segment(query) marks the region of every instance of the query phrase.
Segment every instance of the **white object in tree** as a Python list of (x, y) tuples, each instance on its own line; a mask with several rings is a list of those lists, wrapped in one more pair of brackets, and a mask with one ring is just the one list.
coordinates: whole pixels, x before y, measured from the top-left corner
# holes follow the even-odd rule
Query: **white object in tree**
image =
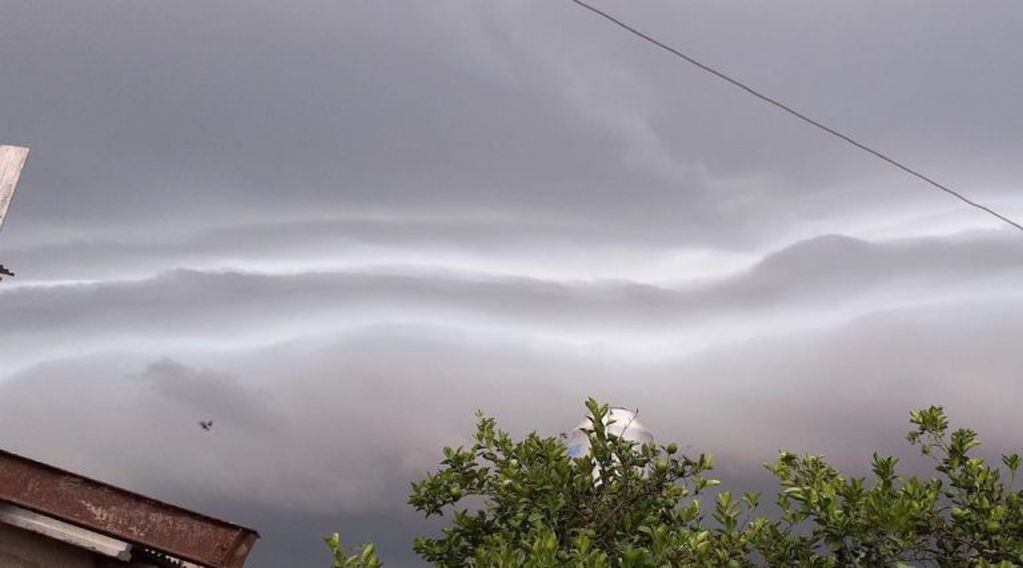
[(17, 146), (0, 145), (0, 227), (2, 227), (5, 218), (22, 170), (27, 159), (29, 148)]
[[(620, 407), (612, 407), (604, 419), (608, 434), (640, 444), (653, 443), (654, 438), (651, 432), (638, 422), (635, 411)], [(590, 450), (590, 443), (585, 431), (592, 429), (591, 420), (587, 419), (579, 424), (570, 436), (567, 446), (567, 452), (570, 457), (581, 458), (588, 454)]]

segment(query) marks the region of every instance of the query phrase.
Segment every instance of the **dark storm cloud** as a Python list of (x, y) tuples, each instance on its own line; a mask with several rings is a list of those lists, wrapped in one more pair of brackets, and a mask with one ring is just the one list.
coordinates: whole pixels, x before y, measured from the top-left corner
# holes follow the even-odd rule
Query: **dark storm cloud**
[[(582, 397), (590, 394), (640, 408), (643, 419), (661, 440), (678, 440), (693, 451), (714, 451), (728, 476), (742, 480), (780, 449), (827, 453), (842, 467), (862, 467), (872, 450), (906, 451), (902, 438), (907, 410), (928, 403), (946, 404), (957, 420), (979, 428), (992, 451), (1013, 449), (1020, 423), (1014, 400), (1006, 396), (1023, 361), (1017, 349), (1005, 349), (1005, 340), (1023, 333), (1023, 305), (1017, 302), (922, 310), (895, 310), (821, 332), (773, 338), (709, 352), (697, 358), (637, 365), (599, 356), (585, 356), (476, 339), (446, 337), (429, 330), (394, 326), (323, 344), (295, 343), (252, 352), (184, 355), (201, 367), (108, 354), (50, 364), (18, 375), (2, 385), (0, 425), (3, 446), (160, 496), (222, 510), (263, 509), (244, 518), (256, 526), (275, 526), (274, 511), (311, 511), (307, 519), (335, 517), (336, 527), (362, 536), (367, 527), (350, 525), (371, 512), (395, 519), (410, 519), (403, 505), (408, 482), (435, 466), (440, 446), (467, 443), (472, 423), (471, 408), (482, 408), (517, 433), (536, 428), (549, 434), (568, 429), (580, 418)], [(204, 388), (232, 395), (197, 398), (166, 388), (199, 377), (213, 384)], [(202, 432), (195, 423), (197, 417), (215, 419), (214, 432)], [(110, 373), (132, 358), (138, 366), (132, 373)], [(429, 527), (402, 521), (409, 531), (422, 532)], [(298, 543), (279, 544), (292, 551)]]
[[(586, 395), (636, 407), (658, 437), (720, 454), (724, 476), (764, 488), (754, 471), (779, 448), (827, 453), (843, 466), (863, 464), (872, 450), (905, 451), (901, 436), (908, 409), (938, 402), (985, 435), (990, 450), (1017, 447), (1023, 258), (1019, 237), (971, 209), (629, 37), (567, 2), (446, 0), (424, 3), (305, 1), (56, 2), (0, 0), (0, 141), (34, 148), (0, 242), (0, 259), (20, 273), (0, 290), (0, 446), (255, 526), (266, 536), (253, 557), (255, 566), (324, 564), (317, 536), (338, 528), (355, 540), (380, 540), (391, 566), (412, 565), (406, 543), (425, 529), (403, 505), (408, 482), (435, 465), (441, 445), (465, 443), (481, 407), (515, 431), (563, 431), (578, 421)], [(599, 4), (678, 47), (1016, 217), (1022, 217), (1023, 89), (1023, 4), (1013, 0), (973, 4), (815, 1), (679, 3), (606, 1)]]
[[(544, 257), (531, 253), (539, 248), (552, 257), (587, 254), (591, 251), (623, 251), (631, 255), (656, 254), (706, 249), (678, 247), (677, 242), (662, 235), (614, 235), (598, 225), (501, 220), (325, 219), (326, 220), (246, 224), (200, 231), (179, 239), (161, 238), (135, 241), (101, 240), (75, 241), (11, 248), (3, 254), (9, 263), (20, 267), (24, 277), (31, 280), (90, 279), (117, 279), (119, 275), (146, 275), (183, 266), (218, 266), (228, 260), (239, 263), (267, 261), (307, 263), (332, 259), (361, 263), (387, 261), (390, 255), (411, 257), (420, 252), (420, 263), (429, 263), (431, 254), (450, 252), (467, 254), (480, 261), (488, 257), (507, 258), (534, 258), (542, 262)], [(1011, 235), (1006, 239), (981, 235), (964, 235), (963, 243), (898, 244), (887, 248), (908, 251), (906, 261), (913, 263), (926, 263), (949, 246), (954, 257), (969, 255), (967, 248), (984, 249), (983, 256), (996, 262), (1016, 244)], [(712, 254), (725, 255), (734, 252), (726, 249), (708, 249)], [(917, 249), (924, 255), (916, 259)]]
[(664, 252), (675, 243), (669, 239), (638, 235), (628, 236), (611, 234), (601, 226), (560, 222), (458, 219), (395, 219), (327, 219), (329, 220), (247, 224), (200, 231), (177, 240), (164, 238), (155, 241), (127, 242), (113, 239), (64, 242), (7, 249), (4, 256), (10, 264), (18, 266), (26, 279), (63, 279), (115, 278), (119, 274), (148, 273), (187, 265), (223, 263), (226, 258), (242, 261), (310, 261), (327, 258), (373, 260), (373, 253), (384, 247), (389, 252), (461, 252), (476, 256), (531, 257), (530, 251), (541, 248), (551, 254), (580, 255), (578, 242), (586, 242), (591, 249), (622, 248), (633, 253)]
[[(120, 6), (77, 3), (64, 18), (50, 19), (37, 7), (11, 7), (23, 24), (4, 38), (4, 50), (30, 72), (11, 91), (11, 136), (33, 144), (55, 167), (40, 168), (25, 194), (22, 217), (108, 219), (113, 214), (130, 224), (132, 214), (151, 220), (167, 208), (195, 219), (233, 209), (243, 215), (264, 215), (266, 206), (315, 210), (325, 205), (450, 208), (455, 200), (477, 206), (498, 203), (514, 207), (520, 191), (539, 199), (561, 199), (550, 183), (582, 186), (601, 178), (627, 182), (612, 166), (613, 145), (608, 136), (582, 129), (536, 93), (516, 92), (449, 57), (455, 39), (422, 25), (416, 14), (372, 5), (310, 4), (303, 14), (284, 15), (271, 6), (185, 3), (178, 5)], [(32, 49), (42, 34), (56, 42), (43, 49)], [(394, 42), (391, 33), (403, 33), (403, 42)]]
[(401, 272), (400, 267), (373, 272), (355, 271), (276, 275), (229, 272), (176, 271), (139, 281), (15, 288), (4, 292), (0, 313), (6, 325), (0, 331), (11, 345), (55, 334), (96, 338), (101, 335), (168, 336), (238, 335), (294, 320), (332, 318), (336, 328), (359, 326), (373, 320), (451, 312), (537, 328), (553, 328), (577, 333), (625, 326), (653, 331), (700, 324), (711, 318), (768, 310), (778, 314), (816, 307), (821, 310), (841, 307), (883, 292), (904, 302), (915, 301), (918, 286), (926, 286), (932, 294), (947, 294), (966, 284), (997, 289), (999, 279), (1018, 278), (1023, 268), (1023, 247), (1017, 239), (925, 240), (873, 244), (845, 237), (822, 237), (799, 243), (769, 256), (747, 273), (682, 290), (628, 282), (563, 282), (469, 274)]
[(214, 372), (193, 369), (170, 359), (163, 359), (149, 364), (139, 373), (132, 376), (131, 380), (141, 383), (143, 389), (152, 390), (155, 395), (169, 400), (183, 408), (189, 410), (197, 417), (206, 420), (213, 416), (236, 427), (247, 431), (254, 435), (260, 435), (263, 430), (274, 427), (279, 418), (266, 411), (258, 389), (243, 383), (236, 377)]
[[(260, 3), (111, 4), (85, 1), (66, 6), (42, 2), (4, 6), (13, 25), (0, 40), (9, 75), (19, 78), (5, 87), (4, 136), (36, 148), (7, 239), (32, 239), (56, 232), (107, 233), (142, 223), (162, 231), (232, 217), (265, 219), (298, 211), (432, 211), (456, 216), (498, 210), (520, 217), (601, 220), (608, 230), (658, 232), (693, 242), (732, 241), (772, 233), (805, 217), (826, 218), (834, 212), (803, 208), (803, 197), (821, 198), (860, 180), (858, 209), (910, 203), (923, 210), (953, 205), (944, 198), (674, 62), (576, 10), (567, 3), (438, 3), (416, 7), (374, 3), (306, 2), (300, 8)], [(846, 127), (999, 203), (998, 188), (1016, 175), (1023, 136), (1015, 103), (1023, 93), (1023, 57), (1012, 47), (1023, 10), (1006, 3), (984, 11), (941, 4), (925, 13), (870, 4), (852, 9), (798, 1), (782, 11), (724, 2), (698, 9), (673, 5), (611, 6), (665, 36)]]
[[(5, 441), (60, 453), (63, 436), (74, 429), (89, 440), (75, 457), (116, 476), (156, 488), (165, 483), (191, 485), (198, 459), (203, 467), (228, 468), (223, 477), (194, 489), (287, 506), (359, 509), (372, 505), (401, 506), (368, 472), (396, 468), (408, 476), (433, 464), (439, 445), (461, 443), (468, 434), (474, 406), (495, 414), (513, 431), (536, 428), (552, 433), (574, 424), (582, 397), (590, 393), (639, 407), (660, 437), (677, 439), (751, 465), (784, 447), (806, 451), (827, 451), (841, 461), (848, 461), (848, 452), (868, 452), (877, 445), (895, 444), (909, 407), (929, 402), (947, 404), (960, 420), (976, 424), (997, 445), (1012, 444), (1018, 423), (1012, 412), (1014, 402), (1001, 395), (1011, 385), (1020, 355), (1000, 348), (998, 338), (1020, 333), (1020, 304), (975, 305), (929, 311), (898, 310), (818, 333), (768, 339), (742, 347), (743, 357), (735, 357), (735, 346), (714, 350), (694, 359), (632, 365), (541, 350), (525, 350), (498, 342), (454, 340), (427, 329), (387, 327), (316, 347), (292, 344), (246, 353), (188, 356), (223, 367), (244, 378), (244, 387), (232, 388), (232, 397), (184, 395), (167, 385), (202, 375), (214, 392), (226, 373), (192, 368), (166, 360), (146, 364), (132, 373), (107, 375), (99, 362), (110, 355), (47, 365), (22, 374), (4, 387)], [(63, 417), (26, 439), (22, 435), (42, 407)], [(165, 473), (146, 470), (161, 463), (146, 456), (156, 443), (166, 448)], [(268, 493), (258, 491), (266, 481), (291, 477), (304, 480)], [(195, 417), (212, 417), (218, 424), (209, 439), (195, 426)], [(739, 418), (744, 426), (758, 430), (758, 436), (734, 439)], [(873, 423), (864, 424), (859, 413), (874, 399)], [(949, 342), (965, 326), (974, 340)], [(261, 468), (255, 468), (271, 447), (276, 454)], [(123, 456), (104, 463), (117, 446)], [(886, 390), (884, 401), (874, 400), (878, 387)]]

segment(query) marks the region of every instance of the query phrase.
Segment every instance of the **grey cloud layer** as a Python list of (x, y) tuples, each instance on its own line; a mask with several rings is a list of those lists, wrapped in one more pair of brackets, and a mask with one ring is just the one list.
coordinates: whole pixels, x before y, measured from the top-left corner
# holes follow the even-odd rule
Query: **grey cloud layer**
[[(751, 241), (806, 218), (828, 219), (827, 208), (800, 209), (804, 198), (818, 199), (867, 176), (890, 184), (856, 184), (858, 210), (908, 203), (924, 211), (952, 205), (915, 183), (635, 43), (564, 3), (431, 3), (430, 8), (382, 4), (307, 2), (299, 9), (257, 3), (112, 6), (95, 1), (60, 7), (45, 2), (4, 7), (17, 25), (0, 39), (9, 73), (20, 78), (5, 90), (5, 137), (36, 147), (7, 239), (26, 239), (74, 227), (78, 234), (144, 223), (159, 232), (232, 216), (266, 218), (268, 213), (361, 210), (466, 212), (488, 210), (602, 221), (610, 229), (657, 231), (692, 241)], [(854, 10), (797, 1), (780, 11), (721, 3), (700, 9), (664, 4), (622, 8), (634, 20), (828, 119), (975, 193), (1020, 210), (1004, 186), (1020, 174), (1016, 159), (1023, 143), (1016, 103), (1023, 94), (1023, 56), (1012, 48), (1023, 11), (1015, 4), (975, 10), (942, 3), (926, 13), (870, 4)]]
[[(355, 539), (381, 539), (395, 567), (413, 564), (395, 548), (426, 529), (403, 505), (408, 481), (434, 465), (440, 445), (465, 442), (478, 406), (516, 430), (555, 432), (573, 426), (587, 394), (638, 407), (657, 436), (720, 454), (725, 476), (764, 488), (756, 466), (780, 448), (826, 452), (844, 465), (864, 463), (873, 449), (899, 450), (906, 411), (937, 402), (982, 431), (992, 450), (1018, 446), (1023, 295), (1023, 246), (1018, 236), (950, 199), (633, 40), (566, 2), (444, 0), (420, 4), (323, 0), (129, 3), (0, 0), (2, 92), (0, 142), (32, 145), (33, 152), (0, 243), (0, 259), (20, 273), (0, 289), (0, 446), (256, 526), (267, 536), (254, 555), (255, 566), (321, 565), (318, 535), (338, 527)], [(663, 39), (1017, 217), (1023, 217), (1023, 112), (1022, 3), (1011, 0), (984, 3), (784, 2), (607, 2), (601, 4)], [(195, 423), (211, 418), (216, 428), (206, 434)]]
[[(962, 420), (976, 423), (997, 444), (1013, 444), (1018, 423), (1013, 396), (1020, 355), (1009, 347), (1021, 331), (1023, 306), (1018, 302), (970, 302), (953, 306), (894, 309), (814, 332), (770, 336), (707, 351), (697, 356), (641, 363), (619, 361), (613, 354), (567, 353), (546, 345), (526, 345), (428, 326), (381, 325), (341, 339), (309, 339), (249, 351), (209, 352), (180, 350), (176, 357), (193, 361), (200, 369), (169, 359), (151, 360), (146, 353), (103, 353), (48, 363), (15, 375), (4, 387), (5, 439), (17, 445), (36, 445), (59, 456), (65, 436), (76, 429), (98, 438), (72, 453), (92, 467), (156, 487), (164, 483), (195, 483), (195, 477), (152, 472), (140, 476), (134, 460), (161, 462), (162, 455), (149, 455), (153, 442), (166, 438), (180, 444), (184, 454), (199, 449), (193, 420), (215, 418), (226, 445), (244, 441), (239, 461), (264, 459), (258, 448), (286, 453), (293, 447), (363, 456), (343, 467), (318, 467), (310, 463), (273, 462), (303, 479), (317, 479), (317, 487), (376, 482), (352, 474), (379, 460), (395, 459), (416, 471), (433, 463), (438, 445), (465, 439), (473, 406), (495, 412), (514, 429), (558, 430), (574, 423), (580, 397), (591, 393), (641, 407), (662, 438), (678, 439), (751, 463), (779, 447), (834, 453), (841, 460), (845, 451), (869, 452), (875, 444), (899, 443), (887, 428), (901, 424), (908, 406), (926, 401), (947, 404)], [(259, 499), (283, 506), (360, 508), (359, 498), (336, 503), (304, 484), (292, 483)], [(238, 479), (238, 487), (201, 486), (192, 490), (244, 497), (249, 489)], [(107, 444), (119, 445), (126, 439), (124, 463), (104, 464)], [(39, 413), (61, 418), (35, 434), (52, 432), (54, 439), (22, 434), (39, 429)], [(364, 491), (351, 493), (369, 502), (394, 501), (393, 495)], [(241, 463), (219, 473), (227, 485)], [(758, 437), (734, 436), (748, 427), (757, 430)], [(230, 461), (231, 455), (207, 455), (204, 459)], [(330, 432), (327, 446), (313, 431)], [(244, 476), (272, 475), (272, 471), (251, 471)], [(197, 465), (185, 460), (174, 467), (189, 469)], [(859, 424), (868, 408), (871, 421)]]
[(108, 279), (142, 270), (144, 275), (186, 265), (209, 264), (217, 267), (232, 258), (242, 262), (276, 261), (355, 260), (362, 264), (393, 259), (405, 251), (407, 259), (418, 253), (425, 262), (436, 262), (431, 253), (456, 253), (470, 256), (478, 261), (488, 258), (509, 259), (537, 258), (531, 251), (541, 248), (549, 255), (578, 257), (597, 251), (624, 251), (632, 255), (670, 252), (679, 242), (664, 235), (623, 234), (610, 232), (603, 226), (595, 223), (545, 222), (541, 219), (470, 219), (334, 219), (269, 223), (256, 223), (198, 231), (177, 239), (166, 237), (135, 240), (114, 239), (79, 240), (10, 248), (4, 254), (9, 263), (19, 266), (26, 279), (59, 280), (63, 278), (95, 278)]
[(771, 255), (750, 270), (731, 278), (681, 289), (618, 281), (570, 282), (403, 269), (274, 275), (228, 272), (177, 271), (138, 281), (56, 286), (23, 287), (1, 292), (0, 317), (7, 323), (0, 332), (9, 363), (51, 337), (60, 337), (79, 348), (120, 338), (173, 340), (236, 339), (248, 336), (260, 341), (282, 341), (303, 333), (294, 324), (301, 321), (322, 332), (354, 329), (382, 321), (429, 321), (444, 313), (455, 314), (459, 321), (575, 336), (583, 341), (626, 329), (640, 336), (698, 328), (727, 318), (766, 318), (779, 322), (807, 319), (806, 311), (840, 311), (870, 300), (877, 306), (895, 306), (918, 303), (922, 286), (936, 303), (964, 294), (975, 296), (981, 291), (1010, 296), (1023, 269), (1023, 246), (1011, 239), (939, 240), (872, 244), (843, 237), (825, 237), (798, 244)]
[[(518, 433), (534, 428), (551, 433), (567, 429), (578, 419), (580, 399), (591, 394), (641, 408), (644, 419), (661, 440), (679, 440), (693, 451), (715, 451), (729, 476), (744, 478), (779, 448), (828, 453), (842, 466), (857, 466), (868, 459), (870, 450), (905, 450), (900, 436), (908, 409), (929, 402), (946, 404), (958, 419), (980, 428), (993, 451), (1012, 448), (1021, 425), (1013, 397), (1021, 355), (1005, 342), (1023, 332), (1023, 304), (972, 304), (934, 310), (901, 310), (877, 315), (825, 332), (764, 338), (679, 361), (629, 365), (611, 356), (580, 355), (422, 328), (387, 326), (341, 341), (291, 343), (253, 352), (177, 354), (192, 367), (168, 359), (148, 360), (145, 353), (108, 353), (46, 364), (7, 380), (0, 389), (0, 444), (160, 496), (228, 513), (244, 507), (306, 512), (313, 519), (332, 515), (337, 524), (374, 511), (402, 519), (406, 484), (434, 465), (440, 446), (467, 443), (474, 407), (486, 410)], [(320, 552), (303, 540), (277, 544), (312, 565)], [(215, 419), (214, 432), (200, 431), (197, 420)], [(260, 524), (270, 521), (254, 514), (239, 520)], [(405, 530), (422, 532), (430, 527), (412, 522)], [(359, 534), (365, 527), (338, 524)]]
[[(29, 285), (0, 291), (0, 354), (22, 370), (0, 383), (0, 445), (158, 495), (229, 514), (244, 511), (252, 525), (275, 525), (268, 510), (303, 516), (301, 526), (322, 532), (327, 518), (346, 531), (372, 514), (388, 516), (410, 533), (431, 530), (402, 511), (405, 485), (435, 464), (437, 447), (465, 442), (475, 407), (487, 409), (515, 430), (563, 431), (576, 420), (582, 397), (592, 395), (639, 407), (661, 439), (671, 439), (722, 455), (725, 476), (760, 486), (767, 482), (749, 474), (778, 448), (826, 452), (845, 465), (859, 464), (873, 448), (898, 450), (906, 410), (930, 402), (947, 404), (956, 416), (980, 428), (994, 447), (1012, 446), (1019, 423), (1013, 408), (1019, 355), (1011, 340), (1023, 333), (1023, 301), (1017, 293), (1023, 256), (1018, 240), (981, 236), (871, 243), (843, 237), (814, 238), (771, 254), (751, 269), (732, 277), (674, 288), (618, 281), (559, 281), (395, 267), (324, 273), (266, 274), (180, 270), (137, 281), (106, 281), (83, 285)], [(678, 330), (710, 336), (701, 352), (685, 356), (668, 346), (646, 361), (623, 357), (628, 343), (663, 342)], [(304, 540), (287, 540), (274, 528), (274, 544), (261, 561), (268, 567), (286, 551), (313, 564), (319, 553)], [(728, 319), (739, 322), (738, 332), (713, 332)], [(207, 436), (195, 423), (213, 418), (216, 428)]]

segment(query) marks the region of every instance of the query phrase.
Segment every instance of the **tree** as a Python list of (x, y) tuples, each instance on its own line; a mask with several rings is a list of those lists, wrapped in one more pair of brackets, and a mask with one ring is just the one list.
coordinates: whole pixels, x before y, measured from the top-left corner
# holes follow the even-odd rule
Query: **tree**
[(367, 544), (357, 548), (352, 555), (345, 550), (340, 534), (336, 533), (329, 537), (325, 537), (324, 540), (331, 552), (333, 559), (333, 568), (378, 568), (383, 565), (379, 558), (375, 553), (375, 546), (372, 544)]
[[(586, 430), (591, 449), (587, 457), (571, 459), (560, 439), (532, 434), (518, 441), (497, 428), (495, 421), (480, 414), (474, 442), (469, 448), (444, 448), (440, 470), (413, 484), (409, 504), (427, 516), (450, 515), (451, 521), (437, 538), (416, 538), (413, 549), (424, 559), (440, 567), (489, 566), (514, 568), (567, 566), (585, 568), (688, 566), (804, 566), (808, 567), (875, 566), (1002, 567), (1023, 566), (1023, 492), (1012, 487), (1022, 459), (1018, 454), (1003, 456), (1004, 472), (970, 453), (980, 444), (975, 431), (951, 428), (942, 407), (934, 407), (911, 413), (908, 440), (934, 461), (936, 476), (930, 479), (899, 476), (896, 457), (874, 455), (870, 478), (844, 476), (819, 456), (799, 456), (783, 451), (774, 463), (765, 464), (782, 486), (775, 498), (780, 513), (768, 517), (759, 513), (760, 496), (750, 492), (740, 497), (716, 488), (708, 518), (701, 503), (719, 482), (707, 476), (714, 462), (710, 456), (679, 456), (676, 445), (637, 445), (608, 433), (609, 408), (590, 399), (587, 403), (592, 429)], [(328, 541), (335, 552), (335, 567), (355, 568), (380, 566), (371, 546), (346, 557), (337, 535)]]

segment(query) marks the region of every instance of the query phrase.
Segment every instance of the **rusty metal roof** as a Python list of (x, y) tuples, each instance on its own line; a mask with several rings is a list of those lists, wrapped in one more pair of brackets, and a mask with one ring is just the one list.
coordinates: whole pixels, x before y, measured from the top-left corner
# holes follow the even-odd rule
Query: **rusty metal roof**
[(84, 528), (211, 568), (240, 568), (258, 536), (257, 531), (194, 512), (14, 454), (0, 450), (0, 501), (10, 503)]

